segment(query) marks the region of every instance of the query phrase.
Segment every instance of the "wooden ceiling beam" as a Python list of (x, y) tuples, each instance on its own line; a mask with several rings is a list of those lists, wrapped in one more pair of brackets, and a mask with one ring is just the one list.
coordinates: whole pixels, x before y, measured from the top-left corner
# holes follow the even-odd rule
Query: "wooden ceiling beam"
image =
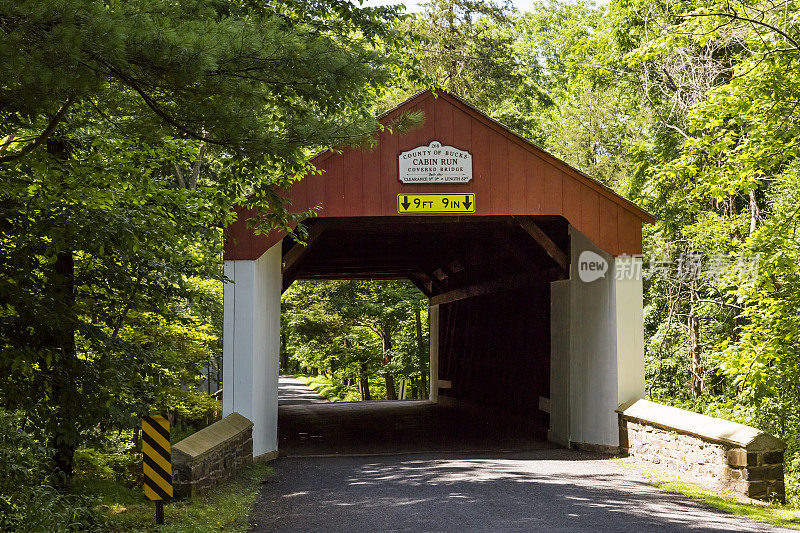
[(441, 305), (465, 299), (513, 289), (525, 287), (537, 282), (537, 280), (528, 274), (518, 274), (507, 277), (479, 283), (466, 287), (456, 289), (434, 296), (430, 298), (430, 305)]
[(409, 272), (407, 275), (409, 280), (424, 294), (429, 298), (433, 295), (433, 284), (431, 279), (427, 275), (422, 272)]
[(565, 252), (528, 216), (515, 216), (513, 218), (544, 250), (565, 272), (569, 272), (569, 259)]
[(297, 277), (300, 270), (301, 260), (303, 257), (307, 257), (308, 252), (311, 247), (331, 224), (331, 221), (326, 219), (319, 219), (314, 224), (309, 227), (308, 234), (304, 243), (297, 242), (283, 255), (282, 262), (282, 292), (286, 290)]

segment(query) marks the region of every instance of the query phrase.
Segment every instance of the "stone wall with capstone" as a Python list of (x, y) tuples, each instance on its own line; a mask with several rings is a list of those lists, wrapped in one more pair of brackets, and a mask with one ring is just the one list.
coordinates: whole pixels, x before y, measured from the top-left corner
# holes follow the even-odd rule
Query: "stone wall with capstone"
[(245, 417), (237, 413), (236, 412), (184, 439), (172, 446), (173, 491), (176, 497), (195, 496), (217, 485), (228, 478), (241, 468), (253, 463), (253, 444), (252, 433), (253, 423)]
[(783, 462), (785, 443), (779, 439), (755, 428), (643, 400), (634, 400), (622, 405), (618, 410), (620, 434), (620, 451), (639, 460), (706, 483), (720, 489), (759, 500), (785, 501)]

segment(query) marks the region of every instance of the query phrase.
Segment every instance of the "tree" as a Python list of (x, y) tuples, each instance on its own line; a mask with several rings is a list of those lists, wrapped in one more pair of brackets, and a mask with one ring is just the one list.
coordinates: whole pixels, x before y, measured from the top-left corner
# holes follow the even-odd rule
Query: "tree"
[[(795, 257), (793, 230), (797, 215), (792, 188), (796, 182), (797, 156), (797, 5), (790, 2), (779, 5), (714, 2), (657, 7), (636, 2), (621, 2), (616, 11), (625, 20), (625, 41), (634, 36), (627, 59), (639, 71), (646, 94), (659, 119), (660, 130), (653, 152), (655, 163), (646, 171), (645, 200), (660, 220), (653, 234), (661, 249), (675, 257), (696, 255), (707, 265), (723, 258), (719, 271), (652, 285), (649, 292), (658, 334), (647, 350), (670, 352), (669, 336), (684, 345), (689, 367), (686, 379), (689, 395), (696, 399), (707, 393), (727, 397), (738, 415), (761, 424), (774, 424), (766, 414), (780, 412), (782, 421), (796, 424), (795, 354), (793, 344), (795, 287), (789, 273)], [(756, 414), (755, 406), (764, 407), (764, 414)], [(788, 427), (770, 428), (782, 434)]]
[(74, 448), (98, 427), (131, 423), (131, 416), (168, 401), (162, 391), (191, 382), (199, 365), (177, 356), (190, 344), (211, 342), (185, 333), (196, 319), (190, 304), (198, 294), (196, 280), (220, 279), (221, 226), (229, 221), (230, 205), (248, 195), (248, 203), (263, 209), (258, 225), (287, 225), (293, 218), (278, 192), (298, 176), (312, 150), (367, 139), (378, 125), (369, 110), (370, 99), (387, 85), (403, 39), (386, 25), (397, 13), (391, 8), (359, 9), (344, 1), (265, 3), (202, 0), (107, 2), (93, 0), (25, 1), (0, 4), (0, 73), (5, 81), (0, 89), (0, 209), (2, 213), (0, 304), (0, 366), (7, 377), (0, 387), (2, 406), (24, 410), (31, 421), (47, 430), (58, 470), (70, 476)]
[(371, 399), (368, 382), (370, 377), (376, 373), (383, 376), (387, 399), (397, 399), (395, 378), (401, 376), (414, 381), (420, 391), (427, 371), (427, 342), (423, 330), (421, 314), (417, 324), (417, 314), (427, 303), (427, 299), (408, 281), (365, 281), (351, 280), (323, 282), (295, 282), (283, 297), (284, 334), (288, 339), (287, 344), (295, 359), (301, 361), (303, 366), (318, 369), (340, 382), (353, 378), (358, 378), (362, 399)]

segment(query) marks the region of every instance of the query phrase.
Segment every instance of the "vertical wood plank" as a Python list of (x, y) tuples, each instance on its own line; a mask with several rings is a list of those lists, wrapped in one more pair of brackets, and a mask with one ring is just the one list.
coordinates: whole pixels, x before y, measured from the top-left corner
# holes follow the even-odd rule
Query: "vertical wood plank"
[(362, 174), (363, 182), (362, 186), (364, 211), (364, 216), (378, 216), (381, 212), (381, 183), (382, 179), (381, 170), (381, 154), (380, 147), (376, 146), (363, 152), (362, 161)]
[(345, 210), (344, 187), (344, 175), (343, 177), (344, 164), (342, 154), (334, 154), (328, 161), (328, 171), (325, 177), (325, 200), (326, 204), (325, 211), (325, 216), (344, 216), (346, 212)]
[(567, 174), (563, 174), (563, 181), (562, 185), (563, 195), (563, 216), (569, 221), (571, 225), (577, 228), (582, 227), (582, 209), (581, 184), (576, 180)]
[(617, 206), (618, 224), (619, 254), (637, 255), (642, 253), (642, 222), (637, 216), (621, 206)]
[(398, 136), (387, 131), (383, 131), (380, 136), (381, 168), (381, 214), (387, 216), (397, 216), (396, 196), (400, 191), (398, 175)]
[(435, 100), (435, 115), (434, 128), (435, 138), (444, 145), (451, 145), (455, 142), (454, 135), (454, 122), (453, 124), (454, 108), (450, 103), (440, 97)]
[(483, 215), (487, 215), (492, 212), (491, 205), (491, 199), (492, 193), (489, 160), (489, 129), (483, 124), (473, 118), (471, 129), (471, 140), (473, 151), (473, 172), (472, 189), (475, 194), (475, 204), (476, 214)]
[(491, 185), (492, 192), (491, 205), (491, 209), (494, 214), (508, 213), (508, 196), (509, 192), (508, 177), (508, 146), (509, 142), (503, 136), (493, 130), (490, 134), (490, 141), (489, 146)]
[(526, 215), (527, 192), (526, 155), (522, 147), (514, 143), (508, 142), (508, 186), (509, 190), (508, 201), (508, 211), (512, 214)]
[(543, 214), (550, 215), (561, 215), (563, 211), (562, 200), (563, 196), (562, 179), (562, 172), (545, 161), (543, 165), (544, 183), (544, 199)]
[(618, 233), (617, 208), (616, 203), (605, 197), (600, 197), (599, 216), (599, 240), (598, 245), (603, 249), (613, 255), (619, 255)]
[(472, 140), (471, 136), (472, 122), (472, 118), (466, 113), (460, 110), (456, 109), (453, 114), (453, 139), (452, 146), (462, 150), (472, 152)]
[(577, 227), (593, 242), (597, 244), (599, 240), (599, 199), (597, 193), (585, 185), (581, 185), (581, 226)]
[(291, 202), (289, 209), (291, 212), (298, 213), (307, 210), (309, 207), (308, 194), (308, 183), (305, 176), (303, 178), (294, 182), (291, 187), (286, 196)]
[(363, 214), (364, 210), (363, 199), (363, 183), (362, 160), (363, 155), (361, 149), (346, 148), (342, 155), (344, 162), (343, 169), (344, 191), (344, 213), (348, 216), (357, 216)]
[(407, 151), (422, 145), (427, 145), (426, 136), (430, 127), (428, 122), (428, 118), (425, 109), (424, 103), (419, 104), (408, 108), (408, 112), (422, 111), (425, 116), (425, 121), (421, 127), (417, 127), (409, 131), (404, 135), (400, 136), (398, 140), (398, 153), (400, 152)]
[(527, 194), (526, 209), (530, 214), (542, 214), (544, 201), (544, 178), (543, 163), (540, 158), (529, 152), (526, 155), (526, 190)]
[(307, 176), (302, 179), (307, 180), (308, 202), (310, 208), (315, 208), (319, 214), (324, 216), (325, 210), (325, 181), (330, 157), (314, 164), (320, 173)]

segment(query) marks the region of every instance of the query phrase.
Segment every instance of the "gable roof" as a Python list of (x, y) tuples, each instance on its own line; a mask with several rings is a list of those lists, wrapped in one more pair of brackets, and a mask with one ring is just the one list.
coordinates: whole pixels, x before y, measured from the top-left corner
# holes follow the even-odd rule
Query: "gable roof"
[[(292, 203), (291, 209), (298, 212), (319, 206), (319, 217), (352, 217), (397, 216), (397, 195), (403, 193), (436, 192), (475, 193), (475, 213), (466, 216), (495, 215), (561, 215), (602, 249), (613, 255), (641, 253), (641, 224), (655, 221), (652, 216), (632, 202), (513, 132), (462, 100), (448, 93), (427, 90), (416, 94), (401, 104), (379, 116), (380, 124), (387, 125), (406, 112), (423, 111), (424, 124), (402, 135), (385, 130), (378, 133), (378, 144), (371, 148), (345, 148), (340, 151), (326, 151), (313, 158), (312, 163), (323, 173), (308, 175), (293, 185), (288, 195)], [(404, 184), (399, 181), (398, 156), (401, 152), (427, 145), (434, 140), (470, 152), (473, 157), (473, 178), (469, 183)], [(255, 259), (285, 235), (278, 231), (256, 237), (246, 225), (248, 210), (238, 207), (238, 221), (226, 229), (225, 259)]]

